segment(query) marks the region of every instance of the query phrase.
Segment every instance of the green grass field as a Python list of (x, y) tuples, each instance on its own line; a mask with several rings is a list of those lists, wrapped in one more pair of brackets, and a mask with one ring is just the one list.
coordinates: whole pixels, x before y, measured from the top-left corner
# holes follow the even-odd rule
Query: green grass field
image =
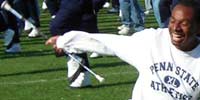
[[(121, 60), (115, 57), (105, 56), (100, 58), (94, 59), (89, 59), (91, 65), (91, 69), (105, 78), (105, 82), (100, 84), (92, 75), (92, 88), (72, 89), (68, 87), (68, 83), (66, 79), (66, 74), (67, 70), (65, 57), (57, 58), (55, 57), (51, 47), (44, 45), (45, 39), (41, 37), (39, 38), (28, 38), (26, 32), (23, 32), (21, 38), (21, 44), (23, 52), (19, 54), (4, 54), (3, 40), (0, 38), (0, 100), (128, 100), (131, 96), (132, 89), (136, 80), (138, 74), (134, 68)], [(107, 9), (102, 9), (99, 13), (99, 26), (100, 32), (117, 34), (117, 28), (120, 24), (120, 22), (117, 14), (107, 14)], [(49, 13), (41, 10), (41, 31), (49, 36), (50, 36), (48, 28), (50, 22), (50, 18)], [(153, 14), (150, 14), (146, 19), (146, 27), (157, 27)], [(145, 2), (139, 2), (142, 4)]]

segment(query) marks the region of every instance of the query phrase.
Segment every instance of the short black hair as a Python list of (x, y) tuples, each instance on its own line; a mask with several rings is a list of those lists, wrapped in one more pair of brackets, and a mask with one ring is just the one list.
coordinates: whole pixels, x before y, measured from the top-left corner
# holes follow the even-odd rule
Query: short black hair
[(195, 16), (194, 14), (194, 17), (195, 21), (197, 21), (197, 23), (200, 23), (200, 0), (179, 0), (178, 4), (183, 5), (187, 7), (189, 7), (193, 8)]

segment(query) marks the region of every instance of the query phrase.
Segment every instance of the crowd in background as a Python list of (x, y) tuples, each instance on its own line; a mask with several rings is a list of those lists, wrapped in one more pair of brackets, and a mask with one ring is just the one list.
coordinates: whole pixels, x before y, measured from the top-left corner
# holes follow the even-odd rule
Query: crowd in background
[[(98, 26), (97, 28), (98, 20), (97, 22), (98, 11), (102, 8), (111, 8), (106, 12), (110, 13), (114, 13), (119, 14), (119, 18), (121, 19), (121, 26), (117, 27), (119, 31), (115, 33), (122, 35), (130, 35), (135, 32), (141, 31), (145, 28), (144, 23), (145, 25), (145, 17), (151, 12), (153, 12), (159, 27), (167, 27), (168, 23), (168, 19), (171, 14), (171, 10), (176, 4), (179, 0), (144, 0), (144, 9), (139, 0), (92, 0), (92, 5), (90, 9), (94, 10), (94, 14), (89, 17), (87, 15), (84, 17), (85, 23), (92, 23), (87, 25), (83, 24), (79, 27), (85, 27), (80, 30), (86, 31), (85, 28), (91, 32), (98, 32)], [(16, 53), (21, 51), (21, 47), (19, 42), (20, 40), (20, 34), (23, 30), (29, 32), (28, 37), (34, 38), (40, 36), (41, 36), (40, 27), (40, 17), (39, 4), (38, 0), (7, 0), (9, 4), (25, 18), (32, 23), (35, 27), (29, 24), (29, 22), (18, 19), (14, 15), (7, 11), (2, 7), (0, 11), (1, 13), (0, 15), (1, 19), (0, 23), (1, 27), (0, 31), (4, 33), (4, 44), (6, 47), (6, 53)], [(52, 19), (52, 22), (49, 29), (50, 29), (51, 34), (61, 34), (64, 32), (62, 31), (77, 30), (71, 25), (67, 23), (79, 24), (81, 23), (73, 22), (75, 20), (70, 20), (68, 16), (64, 16), (65, 9), (67, 8), (74, 9), (72, 5), (69, 5), (68, 0), (44, 0), (42, 3), (42, 9), (48, 9)], [(63, 15), (59, 18), (54, 18), (58, 13), (58, 16)], [(68, 13), (72, 13), (74, 11), (70, 9)], [(85, 2), (84, 0), (79, 2), (81, 3)], [(90, 17), (93, 17), (90, 22)], [(94, 57), (99, 55), (95, 54)], [(160, 13), (164, 11), (166, 13)], [(80, 13), (82, 11), (79, 11), (79, 15)], [(79, 17), (75, 19), (80, 19)], [(78, 17), (73, 15), (71, 16)], [(3, 2), (4, 0), (0, 0)], [(60, 21), (59, 23), (57, 19)]]

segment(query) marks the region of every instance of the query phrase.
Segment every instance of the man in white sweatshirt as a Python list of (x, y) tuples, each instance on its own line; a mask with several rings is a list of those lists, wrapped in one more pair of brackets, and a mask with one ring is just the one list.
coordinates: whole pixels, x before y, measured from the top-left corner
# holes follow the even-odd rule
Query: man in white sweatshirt
[(168, 28), (158, 29), (146, 29), (142, 31), (136, 33), (131, 36), (123, 36), (107, 34), (90, 34), (85, 32), (77, 31), (72, 31), (67, 33), (62, 36), (56, 36), (51, 38), (47, 40), (46, 44), (52, 44), (55, 50), (60, 53), (64, 51), (71, 53), (74, 52), (96, 52), (102, 54), (113, 55), (118, 57), (136, 68), (139, 72), (139, 76), (133, 90), (132, 95), (132, 100), (191, 100), (195, 100), (199, 97), (200, 91), (200, 40), (198, 36), (196, 35), (200, 33), (200, 5), (194, 0), (181, 0), (173, 9)]

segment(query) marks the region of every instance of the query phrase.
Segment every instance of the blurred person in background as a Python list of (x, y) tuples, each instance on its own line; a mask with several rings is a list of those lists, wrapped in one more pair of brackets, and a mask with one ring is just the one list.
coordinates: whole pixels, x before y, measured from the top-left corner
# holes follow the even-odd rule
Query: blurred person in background
[(144, 29), (144, 13), (141, 8), (137, 0), (119, 0), (120, 2), (120, 7), (122, 18), (121, 16), (122, 25), (118, 27), (119, 31), (118, 30), (118, 34), (123, 35), (129, 35), (133, 33), (134, 31), (137, 32), (138, 32)]
[(14, 5), (14, 6), (19, 13), (23, 15), (22, 16), (29, 20), (32, 23), (34, 23), (32, 24), (36, 26), (34, 27), (33, 28), (31, 24), (29, 24), (29, 22), (25, 21), (24, 24), (24, 30), (28, 32), (29, 32), (28, 35), (28, 37), (33, 38), (40, 36), (41, 36), (40, 31), (40, 12), (38, 0), (15, 0)]
[[(6, 48), (5, 52), (8, 53), (17, 53), (21, 52), (20, 39), (18, 27), (17, 20), (15, 16), (11, 13), (7, 11), (2, 8), (0, 8), (0, 31), (3, 32), (4, 32), (4, 46), (6, 46)], [(12, 0), (7, 0), (9, 5), (13, 6), (13, 4)], [(4, 1), (5, 3), (5, 0), (0, 0), (0, 4), (1, 6)]]

